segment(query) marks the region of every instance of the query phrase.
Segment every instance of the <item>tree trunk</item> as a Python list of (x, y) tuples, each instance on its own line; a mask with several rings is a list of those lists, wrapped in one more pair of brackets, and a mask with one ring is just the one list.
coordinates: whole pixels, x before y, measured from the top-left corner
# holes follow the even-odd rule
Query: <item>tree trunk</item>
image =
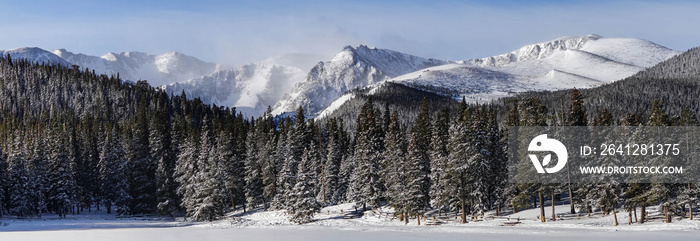
[(634, 204), (633, 208), (635, 223), (639, 223), (639, 221), (637, 217), (636, 206), (636, 204)]
[(536, 194), (533, 199), (533, 205), (536, 209), (537, 207), (537, 200), (538, 202)]
[(692, 207), (693, 206), (691, 202), (689, 205), (689, 216), (690, 220), (693, 220), (693, 216)]
[(405, 225), (408, 224), (408, 216), (406, 212), (402, 212), (402, 217), (405, 223)]
[(570, 176), (570, 172), (568, 166), (567, 167), (567, 172), (568, 184), (568, 188), (570, 207), (570, 213), (572, 214), (576, 214), (575, 208), (573, 202), (573, 195), (571, 185)]
[(233, 196), (234, 195), (229, 195), (229, 197), (231, 201), (232, 212), (235, 212), (236, 210), (235, 200)]
[(462, 223), (466, 223), (466, 202), (464, 201), (461, 202), (462, 212), (461, 217), (462, 219)]
[(670, 212), (670, 206), (669, 208), (668, 206), (664, 208), (666, 220), (666, 223), (670, 223), (672, 222)]
[(111, 206), (111, 201), (107, 201), (106, 203), (105, 201), (105, 205), (107, 210), (107, 214), (111, 214), (112, 212), (111, 213), (111, 208), (112, 204)]
[(417, 225), (420, 226), (420, 215), (417, 215)]
[(631, 225), (632, 223), (632, 211), (630, 211), (632, 210), (628, 211), (628, 225)]
[(500, 211), (500, 206), (499, 204), (496, 208), (496, 216), (501, 216), (499, 215)]
[(556, 221), (555, 205), (554, 200), (554, 195), (553, 191), (551, 195), (552, 197), (551, 203), (552, 209), (552, 221)]
[(641, 215), (640, 224), (644, 224), (644, 223), (646, 220), (646, 206), (647, 205), (643, 204), (641, 206)]
[(540, 204), (540, 216), (541, 222), (545, 223), (545, 218), (544, 203), (542, 193), (541, 191), (538, 191), (539, 200)]
[(617, 218), (615, 209), (612, 210), (614, 218), (614, 222), (615, 226), (618, 226), (618, 220)]
[(513, 214), (517, 213), (518, 212), (518, 208), (515, 202), (516, 201), (511, 201), (513, 208)]

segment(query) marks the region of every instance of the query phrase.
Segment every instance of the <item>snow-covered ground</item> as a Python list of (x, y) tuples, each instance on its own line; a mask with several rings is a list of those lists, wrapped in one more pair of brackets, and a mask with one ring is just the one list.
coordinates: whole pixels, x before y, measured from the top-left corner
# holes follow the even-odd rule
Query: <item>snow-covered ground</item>
[[(496, 217), (493, 212), (486, 213), (485, 217), (462, 224), (452, 214), (445, 218), (433, 218), (434, 212), (428, 213), (429, 219), (421, 221), (422, 225), (418, 226), (414, 218), (407, 225), (393, 217), (391, 209), (387, 208), (367, 212), (361, 218), (351, 215), (354, 211), (353, 204), (343, 204), (325, 208), (315, 216), (315, 222), (302, 225), (298, 225), (288, 221), (288, 216), (282, 211), (254, 211), (246, 213), (239, 212), (230, 214), (223, 220), (212, 222), (189, 222), (181, 218), (145, 217), (116, 218), (112, 215), (100, 214), (70, 216), (66, 219), (60, 220), (50, 216), (46, 219), (16, 220), (6, 218), (0, 220), (0, 240), (266, 240), (464, 240), (652, 240), (697, 240), (700, 235), (700, 221), (675, 218), (671, 224), (662, 222), (660, 213), (653, 207), (649, 209), (651, 221), (644, 224), (627, 224), (627, 212), (618, 213), (619, 226), (613, 226), (613, 215), (602, 216), (598, 213), (590, 216), (568, 214), (569, 205), (556, 205), (557, 221), (551, 221), (551, 206), (546, 206), (547, 223), (542, 223), (536, 219), (540, 209), (528, 209), (515, 214), (508, 212)], [(507, 222), (518, 223), (513, 226), (504, 226)], [(435, 224), (435, 220), (439, 220), (441, 225), (425, 225)]]

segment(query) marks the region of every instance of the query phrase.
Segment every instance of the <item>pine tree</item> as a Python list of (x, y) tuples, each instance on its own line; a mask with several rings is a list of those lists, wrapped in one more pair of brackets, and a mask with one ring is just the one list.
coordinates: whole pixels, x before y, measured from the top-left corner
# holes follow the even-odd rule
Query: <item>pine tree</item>
[(431, 141), (430, 157), (431, 163), (431, 169), (430, 176), (432, 184), (429, 193), (435, 207), (441, 209), (449, 205), (449, 194), (446, 190), (446, 185), (448, 185), (443, 178), (447, 171), (448, 157), (447, 142), (449, 138), (449, 109), (446, 108), (438, 113), (434, 126)]
[(406, 192), (408, 178), (406, 176), (406, 169), (409, 168), (406, 158), (407, 146), (405, 135), (401, 126), (398, 120), (398, 114), (395, 110), (391, 115), (390, 120), (385, 139), (384, 163), (383, 181), (387, 188), (387, 198), (390, 204), (394, 209), (396, 214), (400, 215), (400, 220), (407, 219), (406, 212), (407, 199), (410, 198)]
[(195, 200), (196, 190), (195, 175), (199, 172), (198, 159), (200, 150), (199, 149), (198, 138), (193, 134), (189, 134), (181, 143), (179, 148), (180, 152), (178, 156), (176, 168), (175, 172), (176, 180), (179, 184), (177, 191), (179, 196), (181, 197), (181, 205), (191, 217), (192, 212), (196, 207), (197, 204)]
[(276, 181), (278, 177), (278, 163), (277, 154), (278, 150), (276, 150), (277, 144), (277, 140), (275, 132), (275, 129), (270, 129), (268, 135), (268, 140), (264, 148), (264, 156), (262, 166), (262, 195), (266, 208), (276, 195), (277, 189)]
[(334, 198), (338, 196), (334, 193), (338, 190), (339, 183), (340, 165), (343, 158), (338, 127), (336, 119), (332, 118), (327, 123), (328, 137), (326, 155), (326, 160), (323, 171), (322, 196), (321, 200), (324, 205), (335, 205), (340, 201)]
[(34, 214), (39, 215), (47, 209), (47, 202), (46, 198), (48, 194), (48, 188), (49, 184), (47, 179), (48, 171), (48, 165), (46, 153), (46, 145), (43, 138), (35, 137), (35, 141), (33, 155), (30, 160), (28, 166), (30, 173), (30, 179), (34, 180), (31, 184), (30, 202), (33, 204), (32, 209)]
[(242, 155), (236, 152), (238, 149), (236, 141), (232, 132), (233, 126), (227, 128), (218, 135), (216, 143), (217, 143), (216, 149), (217, 157), (219, 161), (218, 165), (222, 172), (226, 194), (231, 206), (234, 212), (237, 203), (245, 201), (245, 188), (246, 183), (244, 178), (245, 170)]
[(467, 206), (470, 200), (471, 191), (468, 185), (468, 171), (466, 168), (466, 161), (471, 158), (469, 149), (471, 148), (469, 136), (469, 124), (466, 120), (472, 117), (461, 117), (462, 121), (458, 121), (451, 125), (449, 132), (448, 152), (449, 150), (448, 174), (443, 178), (450, 184), (446, 186), (446, 191), (451, 194), (451, 203), (457, 210), (461, 210), (461, 222), (466, 224)]
[(224, 214), (224, 203), (226, 198), (224, 181), (222, 171), (219, 165), (219, 161), (217, 157), (211, 124), (206, 114), (203, 123), (201, 133), (201, 145), (199, 155), (197, 159), (197, 171), (193, 177), (193, 205), (188, 210), (189, 215), (198, 221), (203, 220), (210, 221)]
[(420, 148), (418, 148), (418, 138), (416, 133), (414, 131), (409, 140), (407, 157), (405, 161), (406, 169), (404, 176), (406, 187), (405, 196), (406, 194), (405, 203), (406, 208), (405, 212), (409, 215), (416, 216), (418, 225), (420, 225), (420, 217), (429, 206), (429, 190), (427, 189), (429, 180), (428, 168), (425, 164)]
[(354, 172), (352, 173), (350, 191), (349, 197), (358, 204), (362, 206), (363, 211), (367, 211), (367, 205), (375, 207), (379, 205), (379, 201), (382, 196), (382, 184), (380, 180), (380, 174), (382, 170), (380, 163), (382, 155), (383, 143), (378, 129), (374, 111), (373, 110), (373, 103), (371, 98), (364, 104), (358, 117), (358, 129), (356, 132), (356, 143), (354, 157), (356, 165)]
[(147, 109), (146, 99), (143, 97), (140, 102), (138, 111), (135, 118), (131, 131), (132, 135), (129, 141), (127, 152), (129, 171), (130, 195), (133, 199), (130, 209), (132, 213), (152, 213), (155, 209), (157, 205), (156, 200), (156, 176), (157, 163), (151, 158), (150, 153), (149, 140), (148, 121), (146, 113)]
[(10, 213), (19, 217), (31, 216), (31, 206), (29, 198), (30, 196), (30, 188), (31, 186), (29, 176), (29, 172), (27, 169), (28, 162), (26, 158), (27, 155), (23, 143), (23, 141), (19, 133), (15, 133), (16, 136), (12, 144), (12, 148), (8, 156), (7, 163), (8, 163), (9, 195), (9, 199)]
[(73, 169), (71, 165), (72, 161), (69, 155), (69, 143), (64, 131), (61, 131), (59, 126), (53, 126), (49, 131), (49, 144), (48, 148), (49, 152), (49, 170), (51, 170), (48, 175), (49, 191), (47, 198), (49, 202), (50, 209), (57, 213), (60, 218), (65, 218), (67, 212), (73, 204), (74, 198), (74, 192), (76, 185), (73, 175)]
[(176, 158), (173, 152), (172, 147), (171, 132), (166, 114), (163, 110), (151, 116), (149, 127), (149, 133), (150, 155), (157, 163), (156, 176), (156, 188), (157, 209), (158, 213), (166, 215), (174, 215), (178, 210), (178, 197), (176, 192), (177, 184), (174, 178), (174, 173)]
[(292, 214), (291, 221), (301, 224), (312, 222), (314, 214), (320, 210), (320, 206), (315, 197), (314, 191), (315, 181), (315, 172), (310, 165), (310, 157), (308, 154), (308, 150), (304, 149), (302, 158), (297, 171), (298, 175), (296, 183), (290, 194), (293, 202), (290, 206), (287, 211)]
[(107, 213), (111, 213), (113, 203), (116, 206), (117, 214), (122, 215), (130, 214), (132, 198), (128, 193), (129, 187), (127, 176), (127, 163), (125, 151), (116, 127), (113, 127), (111, 132), (107, 135), (102, 148), (98, 165), (99, 179), (99, 187), (103, 202), (107, 209)]
[[(246, 142), (248, 154), (246, 155), (245, 166), (245, 183), (246, 181), (245, 192), (246, 202), (247, 208), (252, 209), (263, 203), (263, 180), (262, 169), (260, 162), (265, 160), (259, 157), (260, 151), (260, 145), (259, 141), (264, 142), (262, 138), (261, 128), (258, 125), (255, 130), (248, 133), (248, 137)], [(265, 146), (267, 143), (263, 143)]]
[(298, 166), (300, 162), (308, 136), (303, 109), (299, 106), (295, 121), (295, 126), (291, 129), (287, 131), (286, 144), (283, 151), (284, 155), (283, 164), (282, 168), (279, 173), (277, 184), (277, 191), (275, 199), (275, 207), (283, 209), (287, 209), (293, 204), (290, 199), (292, 190), (297, 182), (297, 176)]

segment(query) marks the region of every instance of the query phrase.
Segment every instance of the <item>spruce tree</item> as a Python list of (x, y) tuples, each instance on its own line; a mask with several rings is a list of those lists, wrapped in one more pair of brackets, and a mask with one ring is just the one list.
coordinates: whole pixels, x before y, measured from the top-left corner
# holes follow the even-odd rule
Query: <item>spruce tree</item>
[(42, 138), (35, 137), (35, 141), (33, 155), (29, 161), (29, 165), (30, 177), (33, 181), (31, 186), (30, 201), (33, 205), (32, 208), (34, 214), (39, 215), (46, 210), (47, 201), (46, 198), (48, 194), (48, 188), (49, 184), (47, 179), (48, 171), (48, 165), (46, 153), (46, 145), (44, 139)]
[(9, 186), (8, 188), (9, 192), (9, 207), (10, 205), (9, 213), (19, 217), (31, 216), (31, 206), (29, 198), (31, 189), (30, 190), (32, 180), (29, 179), (29, 172), (27, 169), (28, 162), (26, 158), (27, 155), (23, 143), (23, 141), (19, 133), (15, 133), (16, 136), (12, 144), (12, 147), (7, 159), (8, 167), (7, 174), (8, 172)]
[(136, 214), (147, 213), (152, 213), (155, 209), (157, 205), (156, 200), (156, 175), (157, 163), (150, 157), (149, 136), (148, 121), (146, 112), (147, 106), (145, 97), (142, 97), (139, 106), (134, 122), (131, 126), (131, 137), (128, 144), (127, 154), (129, 170), (130, 194), (133, 199), (131, 206), (131, 212)]
[(201, 143), (199, 155), (197, 159), (197, 171), (193, 177), (193, 187), (192, 205), (187, 210), (189, 215), (198, 221), (203, 220), (210, 221), (224, 214), (225, 207), (224, 203), (226, 198), (224, 182), (222, 171), (219, 165), (219, 161), (217, 157), (212, 127), (208, 115), (205, 115), (203, 122), (200, 141)]
[(122, 215), (130, 214), (132, 198), (128, 192), (130, 190), (127, 177), (128, 173), (126, 155), (116, 127), (113, 127), (111, 132), (107, 135), (102, 148), (98, 165), (99, 181), (98, 180), (102, 201), (107, 209), (107, 213), (112, 213), (112, 205), (116, 205), (117, 214)]
[(414, 132), (409, 139), (408, 150), (407, 156), (405, 162), (406, 167), (404, 176), (406, 188), (404, 195), (406, 195), (405, 199), (406, 213), (417, 218), (418, 225), (420, 225), (420, 218), (429, 206), (429, 190), (427, 189), (429, 180), (428, 172), (428, 168), (425, 164), (420, 148), (418, 148), (418, 138), (416, 133)]
[(154, 160), (157, 165), (156, 174), (156, 191), (157, 209), (158, 213), (165, 215), (174, 215), (178, 210), (178, 197), (176, 192), (177, 184), (174, 178), (174, 173), (176, 158), (173, 152), (171, 135), (171, 131), (169, 126), (167, 113), (164, 111), (160, 111), (152, 115), (149, 124), (149, 135), (150, 155)]
[(436, 208), (441, 209), (449, 205), (449, 194), (446, 190), (446, 185), (444, 176), (448, 170), (448, 155), (447, 144), (449, 137), (449, 109), (446, 108), (438, 113), (435, 122), (432, 135), (430, 152), (431, 168), (430, 176), (432, 185), (429, 192), (431, 200), (433, 201)]
[(178, 156), (176, 168), (175, 170), (176, 180), (179, 184), (177, 191), (179, 196), (181, 197), (181, 205), (187, 212), (190, 217), (193, 211), (196, 207), (197, 203), (195, 199), (196, 191), (196, 181), (195, 177), (199, 170), (198, 162), (199, 152), (198, 136), (193, 134), (188, 134), (186, 138), (181, 143), (179, 149), (180, 151)]
[(332, 118), (327, 123), (328, 141), (326, 152), (326, 161), (323, 170), (322, 196), (321, 200), (324, 205), (335, 205), (340, 201), (336, 199), (337, 195), (335, 193), (338, 189), (339, 184), (340, 166), (343, 157), (340, 140), (339, 132), (336, 119)]
[(406, 192), (407, 184), (406, 170), (410, 168), (406, 160), (407, 145), (405, 135), (398, 119), (398, 114), (395, 110), (391, 115), (389, 124), (385, 139), (385, 149), (383, 162), (385, 167), (383, 173), (383, 181), (387, 188), (386, 196), (390, 204), (394, 209), (396, 214), (400, 216), (400, 220), (407, 219), (406, 212), (407, 199), (410, 198)]
[(59, 125), (55, 125), (49, 129), (49, 144), (48, 148), (49, 152), (49, 173), (47, 178), (49, 185), (49, 192), (47, 198), (49, 202), (50, 209), (58, 214), (60, 218), (65, 218), (67, 213), (74, 201), (74, 191), (76, 186), (73, 174), (72, 161), (68, 151), (69, 143), (67, 138)]
[(287, 211), (291, 214), (291, 221), (301, 224), (312, 222), (314, 214), (320, 210), (320, 206), (315, 197), (314, 191), (315, 181), (315, 172), (310, 165), (310, 157), (308, 154), (308, 150), (304, 149), (302, 158), (299, 164), (297, 172), (298, 174), (297, 181), (290, 194), (293, 203), (289, 206)]
[[(259, 157), (260, 151), (260, 141), (264, 142), (261, 136), (262, 134), (259, 125), (253, 129), (255, 130), (248, 133), (248, 137), (246, 142), (248, 154), (246, 155), (245, 166), (245, 184), (246, 182), (245, 190), (246, 204), (248, 209), (252, 209), (263, 203), (263, 195), (262, 168), (260, 162), (265, 160)], [(264, 145), (268, 143), (263, 143)]]
[(362, 206), (363, 211), (367, 211), (367, 205), (374, 207), (379, 206), (379, 201), (382, 196), (382, 184), (380, 180), (380, 175), (382, 168), (380, 162), (382, 155), (383, 143), (379, 132), (371, 97), (362, 107), (358, 119), (358, 129), (356, 132), (356, 143), (354, 155), (355, 167), (354, 172), (352, 173), (349, 197), (358, 204)]

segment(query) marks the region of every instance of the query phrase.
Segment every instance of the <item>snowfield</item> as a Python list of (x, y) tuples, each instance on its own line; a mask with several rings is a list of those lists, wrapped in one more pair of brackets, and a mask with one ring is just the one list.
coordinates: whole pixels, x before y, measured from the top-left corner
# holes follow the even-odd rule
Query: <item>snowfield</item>
[(573, 215), (568, 214), (569, 204), (556, 206), (558, 217), (556, 222), (551, 221), (551, 205), (545, 208), (548, 219), (546, 223), (541, 223), (536, 219), (540, 209), (528, 209), (515, 214), (506, 213), (497, 217), (491, 212), (480, 218), (463, 225), (451, 214), (446, 218), (435, 218), (443, 224), (435, 225), (434, 212), (428, 213), (429, 219), (421, 221), (421, 226), (416, 225), (415, 218), (406, 224), (393, 217), (391, 208), (381, 208), (373, 212), (368, 210), (363, 217), (352, 216), (354, 209), (352, 204), (343, 204), (324, 208), (315, 217), (315, 221), (309, 224), (299, 225), (292, 223), (283, 211), (259, 211), (230, 213), (225, 219), (213, 222), (191, 222), (180, 218), (146, 217), (114, 218), (114, 215), (99, 214), (70, 216), (62, 221), (54, 218), (27, 220), (0, 219), (0, 240), (223, 240), (417, 240), (625, 240), (696, 240), (700, 234), (700, 221), (674, 218), (673, 223), (663, 223), (659, 212), (653, 207), (649, 208), (651, 221), (644, 224), (627, 225), (628, 217), (626, 212), (618, 213), (619, 226), (614, 226), (612, 214), (604, 217), (597, 213), (589, 217), (585, 214)]

